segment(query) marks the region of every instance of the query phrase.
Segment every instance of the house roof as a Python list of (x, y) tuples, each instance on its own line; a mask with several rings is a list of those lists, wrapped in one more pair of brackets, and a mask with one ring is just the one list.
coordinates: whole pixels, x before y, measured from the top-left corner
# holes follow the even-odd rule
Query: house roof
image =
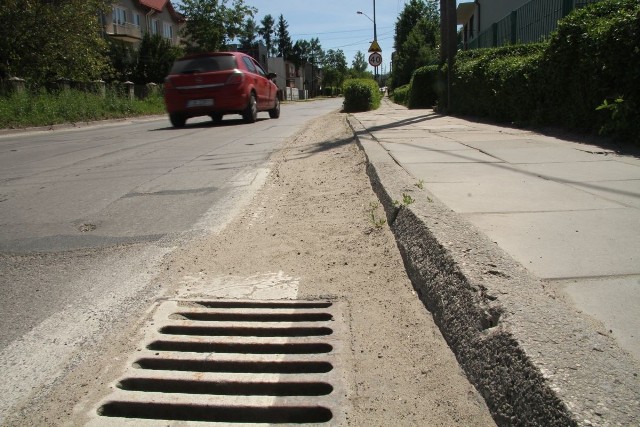
[(145, 6), (149, 7), (161, 12), (168, 0), (139, 0), (139, 3)]
[(161, 12), (165, 6), (166, 6), (169, 13), (179, 22), (184, 21), (184, 17), (179, 13), (175, 10), (170, 0), (137, 0), (142, 5), (148, 7), (159, 12)]

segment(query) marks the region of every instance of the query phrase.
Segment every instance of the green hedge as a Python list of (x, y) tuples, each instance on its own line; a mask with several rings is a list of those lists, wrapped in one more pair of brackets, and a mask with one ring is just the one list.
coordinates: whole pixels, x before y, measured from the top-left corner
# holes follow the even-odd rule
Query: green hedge
[(439, 68), (436, 64), (418, 68), (413, 74), (410, 83), (407, 106), (410, 108), (431, 108), (436, 104), (440, 94), (444, 89), (444, 81)]
[(375, 109), (379, 107), (382, 96), (377, 83), (371, 79), (349, 79), (344, 82), (343, 88), (345, 100), (344, 101), (344, 110), (347, 112), (367, 111)]
[(538, 86), (540, 81), (539, 66), (546, 44), (530, 44), (489, 49), (480, 49), (460, 53), (455, 65), (452, 86), (452, 113), (486, 116), (501, 120), (530, 123), (537, 122), (540, 99)]
[(395, 103), (403, 105), (408, 105), (409, 93), (410, 88), (410, 84), (407, 84), (394, 89), (392, 94), (392, 98)]
[(555, 76), (545, 84), (547, 93), (555, 95), (546, 97), (544, 107), (546, 122), (573, 128), (597, 130), (622, 136), (640, 143), (640, 2), (636, 0), (606, 0), (577, 11), (560, 22), (558, 29), (551, 39), (542, 64), (544, 74)]
[(538, 44), (510, 46), (492, 49), (480, 49), (462, 52), (458, 55), (454, 68), (450, 109), (452, 113), (484, 116), (499, 120), (527, 124), (556, 125), (571, 129), (614, 135), (640, 144), (640, 2), (636, 0), (604, 0), (574, 12), (561, 21), (548, 42)]

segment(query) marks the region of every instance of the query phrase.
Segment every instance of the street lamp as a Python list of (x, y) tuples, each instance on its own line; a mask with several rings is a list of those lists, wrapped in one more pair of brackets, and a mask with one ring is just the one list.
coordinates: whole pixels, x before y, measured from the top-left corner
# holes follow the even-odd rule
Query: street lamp
[[(376, 15), (376, 7), (375, 0), (373, 0), (373, 19), (372, 19), (362, 11), (357, 11), (357, 13), (366, 17), (373, 23), (374, 27), (374, 43), (378, 44), (377, 43), (377, 36)], [(378, 68), (377, 66), (373, 69), (375, 69), (375, 79), (377, 82), (378, 78)]]

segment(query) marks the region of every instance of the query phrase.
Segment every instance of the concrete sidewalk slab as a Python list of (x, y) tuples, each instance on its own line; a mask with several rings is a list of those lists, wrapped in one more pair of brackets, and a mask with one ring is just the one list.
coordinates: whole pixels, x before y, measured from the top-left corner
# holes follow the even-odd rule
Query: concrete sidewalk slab
[[(606, 148), (510, 128), (435, 115), (431, 110), (408, 110), (385, 99), (378, 110), (350, 115), (348, 119), (368, 159), (368, 173), (385, 210), (415, 288), (433, 315), (470, 379), (483, 395), (499, 425), (640, 425), (640, 343), (638, 306), (640, 301), (640, 158), (619, 155)], [(414, 203), (402, 204), (408, 193)]]

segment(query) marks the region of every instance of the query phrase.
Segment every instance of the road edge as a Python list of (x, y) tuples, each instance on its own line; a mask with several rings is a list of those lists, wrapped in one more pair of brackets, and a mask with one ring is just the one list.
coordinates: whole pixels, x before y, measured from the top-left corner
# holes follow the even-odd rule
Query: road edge
[(387, 219), (403, 258), (407, 272), (419, 297), (433, 317), (469, 379), (484, 398), (497, 425), (569, 426), (574, 425), (630, 425), (638, 421), (640, 386), (637, 375), (638, 367), (634, 360), (618, 346), (602, 325), (594, 324), (559, 300), (553, 292), (464, 218), (443, 204), (398, 164), (352, 114), (348, 119), (358, 145), (365, 154), (370, 182), (385, 210)]

